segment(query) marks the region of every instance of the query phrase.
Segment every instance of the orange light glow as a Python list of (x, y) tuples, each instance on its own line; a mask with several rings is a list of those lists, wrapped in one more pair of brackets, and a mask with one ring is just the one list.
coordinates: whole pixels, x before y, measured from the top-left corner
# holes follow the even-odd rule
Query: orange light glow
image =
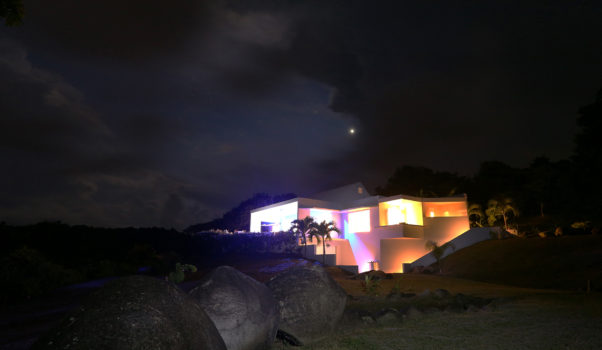
[(429, 251), (424, 247), (425, 241), (421, 239), (403, 238), (394, 238), (390, 239), (384, 239), (380, 241), (381, 269), (388, 273), (399, 273), (403, 272), (403, 263), (411, 263), (424, 255)]
[(466, 216), (467, 214), (466, 202), (430, 202), (426, 201), (424, 204), (424, 209), (429, 213), (429, 217), (440, 217), (444, 216), (449, 217), (455, 217)]
[(406, 199), (398, 199), (379, 203), (380, 226), (396, 225), (401, 223), (405, 223), (413, 225), (423, 225), (422, 214), (422, 205), (420, 202)]

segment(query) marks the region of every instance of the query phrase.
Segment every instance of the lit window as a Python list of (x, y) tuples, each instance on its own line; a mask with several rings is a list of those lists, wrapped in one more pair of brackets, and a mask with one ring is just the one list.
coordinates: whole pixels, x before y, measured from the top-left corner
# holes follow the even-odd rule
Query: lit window
[(351, 212), (348, 214), (349, 230), (350, 233), (361, 232), (370, 232), (371, 228), (370, 225), (370, 210), (361, 210), (363, 211)]
[(405, 212), (401, 210), (401, 208), (397, 206), (394, 206), (387, 209), (387, 224), (390, 225), (394, 225), (406, 222), (406, 217)]
[(334, 221), (333, 212), (329, 210), (317, 209), (313, 208), (311, 209), (310, 210), (310, 215), (315, 221), (319, 223), (323, 221), (329, 222)]
[(401, 212), (399, 208), (400, 207), (391, 207), (387, 209), (387, 221), (388, 225), (395, 225), (400, 223), (401, 221)]

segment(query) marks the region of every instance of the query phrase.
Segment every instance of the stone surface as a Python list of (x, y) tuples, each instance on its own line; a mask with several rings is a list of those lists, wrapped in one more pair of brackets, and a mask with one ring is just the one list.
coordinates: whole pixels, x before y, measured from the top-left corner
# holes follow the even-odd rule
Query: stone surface
[(171, 283), (146, 276), (132, 276), (111, 281), (98, 291), (92, 295), (60, 324), (37, 341), (31, 349), (115, 349), (119, 350), (156, 349), (226, 349), (225, 345), (213, 323), (198, 303)]
[(272, 278), (267, 284), (272, 291), (279, 304), (281, 318), (279, 328), (297, 338), (304, 344), (308, 344), (326, 338), (334, 329), (341, 318), (344, 311), (347, 297), (345, 292), (328, 274), (321, 266), (315, 265), (290, 269)]
[(277, 304), (269, 288), (247, 275), (229, 266), (222, 266), (217, 268), (204, 277), (200, 284), (190, 292), (191, 296), (200, 303), (219, 331), (228, 349), (234, 350), (268, 349), (274, 341), (278, 327), (279, 313)]
[(417, 295), (419, 297), (425, 298), (426, 297), (430, 297), (432, 293), (430, 290), (431, 289), (426, 289), (424, 290)]
[(419, 318), (422, 316), (423, 316), (423, 312), (419, 310), (413, 306), (412, 306), (408, 308), (404, 315), (404, 318), (410, 319), (414, 319)]
[(439, 298), (446, 298), (450, 296), (451, 295), (450, 292), (444, 289), (437, 289), (432, 292), (433, 296)]
[(371, 324), (375, 323), (375, 320), (370, 316), (362, 316), (361, 319), (364, 324)]
[(388, 308), (390, 309), (383, 310), (376, 319), (376, 322), (381, 325), (389, 325), (398, 323), (401, 319), (402, 318), (401, 314), (397, 310), (393, 308)]
[(387, 274), (383, 271), (377, 270), (369, 270), (371, 271), (364, 272), (352, 277), (355, 279), (361, 280), (365, 280), (366, 276), (369, 276), (370, 279), (375, 280), (379, 280), (388, 279), (392, 278), (392, 274), (391, 277), (388, 278)]

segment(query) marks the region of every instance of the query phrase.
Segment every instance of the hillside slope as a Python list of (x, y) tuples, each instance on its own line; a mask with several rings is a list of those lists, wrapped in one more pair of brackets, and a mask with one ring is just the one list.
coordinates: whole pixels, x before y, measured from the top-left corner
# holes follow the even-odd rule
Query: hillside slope
[(492, 240), (482, 242), (458, 251), (444, 259), (443, 264), (444, 275), (500, 284), (537, 288), (549, 288), (573, 290), (585, 290), (589, 279), (592, 290), (602, 290), (602, 236), (587, 236), (567, 236), (555, 238), (543, 238)]

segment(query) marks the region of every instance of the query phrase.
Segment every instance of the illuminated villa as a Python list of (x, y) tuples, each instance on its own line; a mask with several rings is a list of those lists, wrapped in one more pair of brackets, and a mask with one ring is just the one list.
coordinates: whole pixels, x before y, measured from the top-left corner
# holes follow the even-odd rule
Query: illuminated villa
[[(325, 221), (334, 221), (341, 232), (338, 236), (335, 232), (326, 249), (327, 264), (331, 265), (356, 267), (361, 272), (377, 268), (389, 273), (403, 272), (404, 264), (410, 264), (430, 253), (425, 248), (425, 240), (433, 240), (441, 244), (456, 238), (470, 229), (465, 195), (452, 197), (436, 198), (424, 198), (402, 195), (387, 197), (370, 195), (360, 182), (350, 185), (319, 193), (307, 198), (299, 197), (253, 210), (251, 214), (250, 228), (251, 232), (273, 232), (290, 230), (292, 221), (310, 216), (318, 222)], [(322, 246), (314, 244), (308, 247), (312, 255), (323, 255)]]

